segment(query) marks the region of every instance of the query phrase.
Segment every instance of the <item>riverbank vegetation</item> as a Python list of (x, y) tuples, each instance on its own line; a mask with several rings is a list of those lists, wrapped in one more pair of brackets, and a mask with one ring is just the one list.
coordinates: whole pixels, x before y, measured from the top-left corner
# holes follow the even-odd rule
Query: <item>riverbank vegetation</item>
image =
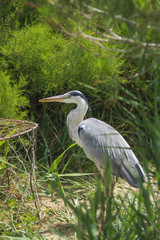
[[(68, 1), (64, 0), (56, 1), (36, 1), (14, 0), (8, 1), (2, 0), (0, 6), (0, 117), (33, 121), (39, 124), (37, 135), (36, 162), (37, 166), (36, 174), (39, 196), (41, 202), (42, 216), (41, 222), (37, 217), (33, 202), (33, 196), (25, 196), (25, 179), (27, 182), (28, 170), (24, 171), (18, 175), (23, 178), (23, 188), (15, 181), (13, 173), (18, 166), (16, 162), (9, 165), (12, 156), (4, 142), (0, 142), (0, 199), (0, 239), (108, 239), (159, 239), (160, 233), (160, 225), (159, 218), (160, 207), (159, 203), (160, 173), (160, 73), (159, 60), (160, 50), (159, 1), (153, 1), (104, 1)], [(110, 124), (121, 133), (131, 146), (142, 165), (148, 177), (148, 182), (138, 190), (134, 190), (121, 179), (111, 191), (110, 186), (110, 167), (106, 174), (108, 183), (104, 185), (100, 180), (100, 176), (94, 164), (86, 158), (83, 152), (78, 146), (73, 144), (67, 131), (66, 122), (67, 114), (73, 106), (58, 104), (42, 104), (37, 101), (42, 98), (64, 93), (72, 90), (78, 90), (84, 93), (90, 104), (92, 110), (87, 112), (87, 117), (93, 116)], [(11, 175), (10, 187), (8, 185), (8, 170)], [(24, 137), (22, 141), (26, 147), (29, 141)], [(15, 142), (10, 145), (16, 148), (20, 144)], [(21, 151), (20, 156), (21, 160), (25, 154)]]

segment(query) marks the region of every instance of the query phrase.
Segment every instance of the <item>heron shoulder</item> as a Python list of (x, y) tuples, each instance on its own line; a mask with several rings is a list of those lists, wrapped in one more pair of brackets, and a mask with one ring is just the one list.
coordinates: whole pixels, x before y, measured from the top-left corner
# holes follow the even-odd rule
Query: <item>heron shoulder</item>
[(92, 137), (96, 137), (101, 135), (102, 136), (106, 135), (107, 134), (115, 135), (120, 135), (117, 130), (116, 131), (113, 127), (106, 123), (102, 121), (95, 118), (89, 118), (83, 121), (82, 121), (78, 127), (78, 133), (79, 137), (83, 134), (88, 135), (92, 135)]

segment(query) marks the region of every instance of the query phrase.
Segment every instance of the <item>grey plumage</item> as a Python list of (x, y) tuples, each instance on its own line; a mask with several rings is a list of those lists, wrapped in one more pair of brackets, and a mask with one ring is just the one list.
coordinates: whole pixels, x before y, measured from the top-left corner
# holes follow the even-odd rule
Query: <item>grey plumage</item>
[(138, 179), (144, 182), (147, 180), (146, 176), (138, 160), (128, 144), (122, 136), (111, 126), (102, 121), (95, 118), (91, 118), (83, 120), (89, 106), (88, 100), (86, 98), (81, 92), (77, 91), (72, 91), (62, 95), (48, 98), (40, 100), (42, 102), (55, 102), (76, 103), (77, 107), (71, 110), (67, 117), (67, 124), (70, 136), (80, 147), (82, 147), (87, 157), (95, 163), (102, 176), (104, 177), (106, 164), (105, 163), (106, 158), (111, 165), (113, 174), (120, 177), (125, 179), (131, 186), (135, 187), (139, 187)]
[(134, 187), (138, 187), (137, 179), (139, 176), (142, 180), (142, 182), (146, 181), (145, 174), (138, 160), (128, 144), (125, 140), (114, 128), (107, 124), (101, 121), (94, 118), (90, 118), (83, 121), (79, 126), (79, 136), (81, 140), (83, 149), (88, 158), (94, 161), (102, 176), (105, 174), (105, 161), (107, 158), (110, 162), (112, 167), (112, 173), (117, 176), (124, 178), (130, 185)]

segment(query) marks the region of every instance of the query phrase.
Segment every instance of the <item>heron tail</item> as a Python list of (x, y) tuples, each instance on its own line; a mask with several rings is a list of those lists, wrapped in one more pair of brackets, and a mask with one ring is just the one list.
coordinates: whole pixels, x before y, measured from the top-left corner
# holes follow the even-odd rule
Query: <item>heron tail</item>
[(141, 166), (139, 165), (141, 164), (136, 163), (135, 166), (134, 171), (132, 171), (127, 167), (124, 165), (123, 166), (121, 169), (121, 174), (120, 176), (126, 180), (132, 187), (139, 188), (139, 181), (143, 182), (142, 183), (147, 181), (146, 175), (145, 174)]

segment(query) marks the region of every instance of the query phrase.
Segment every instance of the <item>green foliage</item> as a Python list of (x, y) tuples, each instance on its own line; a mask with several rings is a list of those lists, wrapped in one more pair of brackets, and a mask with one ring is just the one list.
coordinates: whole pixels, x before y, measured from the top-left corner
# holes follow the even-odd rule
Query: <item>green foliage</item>
[[(6, 60), (7, 67), (11, 70), (10, 71), (16, 82), (19, 81), (20, 77), (23, 76), (25, 83), (25, 89), (30, 95), (44, 91), (45, 93), (48, 87), (49, 90), (51, 85), (55, 86), (56, 84), (55, 80), (57, 75), (60, 71), (62, 62), (61, 53), (64, 49), (65, 44), (65, 40), (61, 39), (56, 33), (55, 36), (52, 35), (50, 30), (46, 25), (42, 25), (26, 28), (22, 31), (14, 32), (13, 37), (9, 40), (7, 44), (2, 50), (2, 52)], [(54, 68), (57, 63), (57, 69)]]
[[(1, 1), (0, 15), (1, 23), (0, 31), (2, 36), (0, 84), (2, 91), (0, 91), (0, 115), (7, 118), (24, 118), (26, 113), (22, 111), (27, 106), (26, 95), (30, 102), (31, 107), (30, 115), (34, 114), (34, 119), (40, 122), (37, 149), (37, 161), (40, 171), (39, 191), (47, 195), (51, 194), (55, 202), (57, 199), (57, 192), (64, 201), (63, 211), (57, 217), (63, 222), (69, 222), (78, 239), (147, 239), (159, 239), (159, 215), (160, 209), (159, 200), (160, 178), (160, 125), (159, 108), (160, 102), (159, 41), (159, 5), (158, 1), (97, 1), (62, 0), (58, 1), (28, 1), (35, 9), (25, 5), (23, 0), (18, 1)], [(87, 160), (82, 151), (75, 147), (69, 151), (65, 150), (67, 145), (72, 146), (64, 123), (69, 109), (58, 104), (53, 105), (47, 104), (42, 107), (37, 100), (43, 97), (66, 92), (75, 88), (86, 94), (92, 106), (94, 116), (106, 121), (118, 129), (131, 145), (142, 164), (148, 177), (148, 183), (140, 188), (139, 192), (132, 191), (121, 182), (119, 193), (117, 185), (110, 191), (110, 171), (108, 167), (106, 186), (89, 177), (95, 170), (93, 164)], [(36, 218), (34, 211), (23, 205), (17, 200), (5, 194), (5, 201), (8, 205), (1, 206), (0, 220), (4, 223), (0, 228), (1, 233), (7, 235), (31, 238), (36, 235), (32, 227), (33, 222)], [(0, 161), (2, 170), (13, 166), (1, 156)], [(71, 217), (67, 218), (68, 205), (72, 210)], [(46, 19), (47, 25), (39, 17), (39, 13)], [(45, 239), (38, 230), (38, 239)], [(55, 211), (47, 211), (55, 216)], [(18, 216), (20, 212), (23, 216), (23, 220)], [(9, 225), (4, 222), (7, 216)], [(13, 179), (14, 186), (18, 186)], [(74, 223), (69, 219), (76, 219)], [(2, 190), (1, 195), (7, 192)]]
[(0, 72), (0, 84), (1, 88), (0, 93), (0, 116), (3, 118), (7, 118), (24, 119), (26, 116), (27, 112), (22, 110), (27, 106), (27, 102), (26, 97), (22, 96), (23, 91), (18, 87), (20, 86), (14, 83), (15, 84), (13, 84), (9, 76), (10, 75), (7, 75), (1, 71)]
[[(127, 61), (128, 66), (132, 60), (132, 68), (138, 67), (144, 59), (154, 59), (154, 57), (159, 55), (160, 51), (159, 25), (160, 21), (158, 21), (159, 17), (159, 1), (136, 1), (130, 0), (126, 2), (122, 1), (117, 2), (116, 0), (112, 1), (100, 1), (96, 0), (90, 1), (83, 1), (75, 0), (71, 1), (65, 0), (61, 0), (53, 4), (49, 1), (45, 0), (42, 5), (36, 7), (39, 11), (46, 19), (55, 30), (56, 27), (66, 34), (75, 38), (75, 39), (79, 39), (80, 36), (88, 41), (98, 45), (101, 50), (105, 49), (106, 51), (121, 52), (125, 53), (128, 58)], [(139, 72), (143, 69), (138, 68)]]
[(28, 24), (30, 25), (39, 21), (41, 21), (41, 17), (40, 19), (38, 12), (35, 9), (30, 7), (26, 5), (24, 0), (11, 0), (9, 1), (1, 0), (0, 5), (0, 32), (1, 36), (0, 41), (1, 44), (5, 44), (6, 43), (8, 38), (12, 35), (12, 32), (16, 30), (16, 31), (24, 27)]
[[(98, 59), (93, 53), (97, 53), (98, 49), (92, 44), (80, 39), (82, 47), (71, 39), (65, 38), (62, 34), (53, 32), (47, 25), (38, 24), (38, 25), (26, 28), (20, 31), (15, 31), (12, 37), (2, 49), (3, 56), (6, 60), (6, 67), (17, 82), (22, 75), (25, 80), (26, 90), (30, 95), (38, 93), (45, 95), (47, 94), (65, 89), (67, 90), (77, 88), (82, 88), (81, 84), (85, 84), (91, 86), (98, 85), (98, 81), (105, 83), (105, 79), (110, 76), (116, 77), (120, 71), (120, 68), (123, 62), (118, 56), (112, 54), (112, 55), (103, 51)], [(90, 47), (90, 53), (84, 50)], [(112, 88), (114, 85), (112, 82)]]

